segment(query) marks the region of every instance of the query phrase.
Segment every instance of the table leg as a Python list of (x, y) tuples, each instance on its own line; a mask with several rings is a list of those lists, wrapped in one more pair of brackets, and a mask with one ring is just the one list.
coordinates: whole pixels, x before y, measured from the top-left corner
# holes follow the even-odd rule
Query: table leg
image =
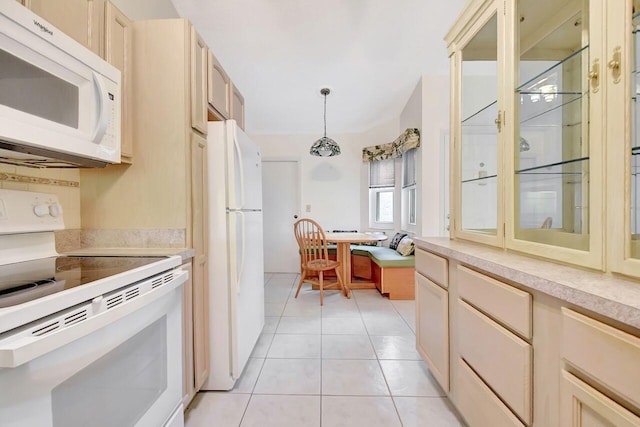
[(339, 242), (337, 245), (337, 259), (341, 262), (341, 266), (338, 273), (342, 279), (343, 284), (344, 288), (344, 293), (349, 299), (351, 296), (351, 292), (350, 288), (351, 282), (351, 260), (350, 243)]

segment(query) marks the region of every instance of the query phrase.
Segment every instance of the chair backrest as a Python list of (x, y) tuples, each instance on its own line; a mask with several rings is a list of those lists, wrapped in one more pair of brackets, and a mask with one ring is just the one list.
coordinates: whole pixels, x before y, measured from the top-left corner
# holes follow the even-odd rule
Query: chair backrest
[(303, 218), (295, 222), (294, 227), (295, 236), (299, 246), (303, 266), (307, 264), (310, 261), (320, 259), (328, 260), (328, 255), (327, 244), (325, 234), (321, 226), (313, 220), (307, 218)]

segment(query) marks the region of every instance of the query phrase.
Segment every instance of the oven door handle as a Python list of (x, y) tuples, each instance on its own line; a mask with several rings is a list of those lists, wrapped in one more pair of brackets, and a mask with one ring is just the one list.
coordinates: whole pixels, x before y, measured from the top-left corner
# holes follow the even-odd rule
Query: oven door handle
[[(174, 278), (159, 286), (153, 287), (157, 280), (148, 280), (139, 286), (147, 285), (152, 288), (136, 297), (107, 309), (109, 297), (119, 292), (110, 293), (106, 296), (99, 296), (79, 307), (64, 312), (56, 318), (64, 319), (86, 310), (88, 313), (95, 312), (85, 320), (63, 327), (56, 328), (49, 332), (38, 336), (29, 331), (38, 330), (53, 324), (54, 319), (50, 317), (42, 321), (36, 326), (30, 325), (26, 332), (12, 334), (4, 339), (0, 339), (0, 368), (15, 368), (36, 358), (73, 342), (111, 324), (152, 303), (180, 287), (188, 279), (188, 272), (180, 269), (172, 270)], [(124, 288), (123, 293), (137, 285)], [(161, 276), (163, 281), (166, 276)]]

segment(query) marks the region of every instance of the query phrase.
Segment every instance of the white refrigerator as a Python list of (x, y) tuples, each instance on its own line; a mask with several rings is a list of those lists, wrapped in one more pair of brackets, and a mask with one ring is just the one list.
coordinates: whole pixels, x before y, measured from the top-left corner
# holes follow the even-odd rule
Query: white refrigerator
[(203, 386), (203, 390), (228, 390), (232, 388), (242, 372), (257, 341), (264, 325), (264, 274), (263, 251), (262, 184), (262, 169), (259, 149), (237, 125), (234, 120), (219, 122), (208, 122), (208, 144), (207, 142), (209, 198), (209, 319), (210, 359), (209, 376)]

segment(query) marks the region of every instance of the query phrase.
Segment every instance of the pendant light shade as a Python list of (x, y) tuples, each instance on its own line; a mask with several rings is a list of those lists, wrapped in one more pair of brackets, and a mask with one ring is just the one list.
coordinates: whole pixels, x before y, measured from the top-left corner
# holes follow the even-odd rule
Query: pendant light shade
[(330, 95), (330, 89), (326, 88), (322, 88), (320, 92), (324, 97), (324, 136), (313, 143), (310, 149), (310, 154), (316, 156), (326, 157), (335, 156), (340, 154), (340, 148), (336, 142), (326, 136), (326, 98), (329, 93)]

